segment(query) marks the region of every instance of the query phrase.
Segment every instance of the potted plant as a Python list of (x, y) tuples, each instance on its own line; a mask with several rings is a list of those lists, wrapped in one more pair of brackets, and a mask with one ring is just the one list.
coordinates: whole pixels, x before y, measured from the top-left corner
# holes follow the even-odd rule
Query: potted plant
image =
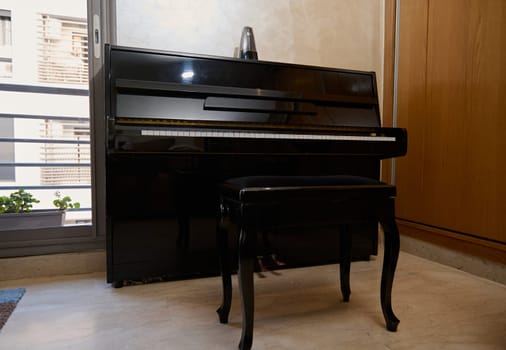
[(39, 203), (40, 201), (36, 199), (33, 195), (27, 192), (23, 189), (21, 189), (12, 193), (8, 196), (0, 196), (0, 214), (7, 213), (24, 213), (31, 212), (31, 210), (33, 203)]
[(67, 209), (79, 209), (80, 207), (80, 203), (78, 202), (72, 202), (72, 200), (70, 196), (62, 196), (62, 194), (58, 191), (56, 192), (55, 193), (56, 199), (53, 200), (53, 205), (58, 208), (59, 211), (62, 211), (63, 214), (62, 219), (62, 223), (64, 222), (65, 218), (65, 213)]
[(72, 202), (72, 200), (70, 196), (66, 196), (62, 197), (61, 193), (58, 191), (54, 193), (57, 198), (53, 201), (54, 206), (55, 206), (60, 210), (66, 210), (70, 208), (73, 209), (79, 209), (80, 207), (80, 203), (78, 202)]
[(22, 189), (12, 193), (8, 196), (0, 196), (0, 230), (8, 230), (36, 228), (60, 226), (64, 224), (65, 216), (65, 211), (69, 208), (80, 208), (80, 203), (73, 203), (69, 196), (62, 196), (60, 192), (55, 193), (56, 198), (53, 203), (57, 209), (52, 209), (32, 210), (32, 204), (41, 202), (30, 193)]

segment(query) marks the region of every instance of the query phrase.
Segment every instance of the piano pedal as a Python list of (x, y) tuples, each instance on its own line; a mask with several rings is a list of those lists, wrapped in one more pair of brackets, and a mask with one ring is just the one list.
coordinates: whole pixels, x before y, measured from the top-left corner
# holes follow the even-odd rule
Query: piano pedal
[(287, 264), (277, 259), (277, 255), (275, 254), (271, 254), (270, 257), (274, 263), (278, 266), (284, 266)]
[[(270, 254), (269, 257), (273, 263), (277, 266), (283, 266), (287, 264), (277, 259), (277, 255), (275, 254)], [(281, 274), (281, 273), (275, 270), (270, 269), (269, 272), (276, 276), (280, 276)]]
[(257, 273), (258, 277), (263, 278), (267, 277), (266, 276), (264, 273), (268, 271), (268, 270), (263, 263), (263, 256), (258, 256), (257, 258), (257, 262), (259, 266), (259, 270)]
[[(267, 277), (264, 273), (268, 272), (276, 276), (280, 276), (281, 274), (280, 272), (270, 269), (266, 267), (263, 260), (264, 258), (263, 256), (259, 256), (258, 255), (257, 260), (259, 266), (259, 270), (257, 273), (258, 277), (263, 278)], [(274, 257), (273, 261), (275, 261), (277, 266), (281, 266), (286, 264), (284, 263), (280, 262)], [(269, 256), (272, 260), (273, 256), (273, 255)]]

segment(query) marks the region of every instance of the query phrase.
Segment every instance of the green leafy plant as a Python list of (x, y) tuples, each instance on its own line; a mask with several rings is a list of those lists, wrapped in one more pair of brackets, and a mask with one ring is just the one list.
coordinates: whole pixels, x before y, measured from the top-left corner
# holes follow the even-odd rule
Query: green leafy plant
[(16, 213), (31, 212), (32, 204), (41, 202), (31, 194), (23, 189), (21, 189), (12, 193), (8, 196), (0, 196), (0, 213)]
[(62, 196), (62, 194), (58, 191), (54, 193), (57, 198), (53, 201), (54, 206), (55, 206), (60, 210), (66, 210), (69, 208), (73, 209), (77, 209), (81, 207), (79, 202), (72, 202), (72, 200), (70, 196)]

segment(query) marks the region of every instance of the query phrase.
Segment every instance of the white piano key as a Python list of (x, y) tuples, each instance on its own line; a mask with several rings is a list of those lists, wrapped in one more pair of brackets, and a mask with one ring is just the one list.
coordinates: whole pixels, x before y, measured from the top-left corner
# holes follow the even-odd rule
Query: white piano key
[(361, 141), (384, 142), (394, 142), (396, 141), (395, 137), (383, 136), (340, 135), (324, 134), (308, 134), (286, 133), (278, 133), (246, 132), (234, 130), (215, 130), (211, 131), (207, 130), (203, 131), (197, 130), (193, 131), (189, 130), (151, 129), (141, 129), (141, 136), (161, 136), (184, 137), (193, 137), (246, 138), (268, 139), (297, 140), (324, 140), (347, 141)]

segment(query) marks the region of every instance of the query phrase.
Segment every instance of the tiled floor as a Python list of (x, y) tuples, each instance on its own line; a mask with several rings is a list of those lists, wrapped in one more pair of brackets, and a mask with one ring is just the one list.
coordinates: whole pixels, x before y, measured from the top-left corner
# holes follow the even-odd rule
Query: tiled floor
[[(379, 304), (379, 285), (381, 258), (366, 262), (353, 263), (351, 277), (352, 294), (350, 303), (342, 303), (339, 290), (337, 266), (331, 265), (282, 271), (282, 276), (269, 275), (264, 279), (256, 278), (256, 307), (254, 349), (431, 349), (498, 349), (506, 350), (506, 286), (496, 283), (401, 252), (393, 292), (393, 308), (401, 322), (397, 333), (386, 332)], [(241, 323), (239, 303), (236, 285), (229, 325), (219, 324), (215, 311), (221, 299), (221, 283), (219, 278), (210, 278), (150, 284), (114, 289), (107, 285), (103, 274), (80, 275), (0, 282), (0, 288), (25, 287), (27, 291), (14, 313), (0, 333), (0, 349), (56, 350), (61, 349), (236, 349), (239, 340)]]

